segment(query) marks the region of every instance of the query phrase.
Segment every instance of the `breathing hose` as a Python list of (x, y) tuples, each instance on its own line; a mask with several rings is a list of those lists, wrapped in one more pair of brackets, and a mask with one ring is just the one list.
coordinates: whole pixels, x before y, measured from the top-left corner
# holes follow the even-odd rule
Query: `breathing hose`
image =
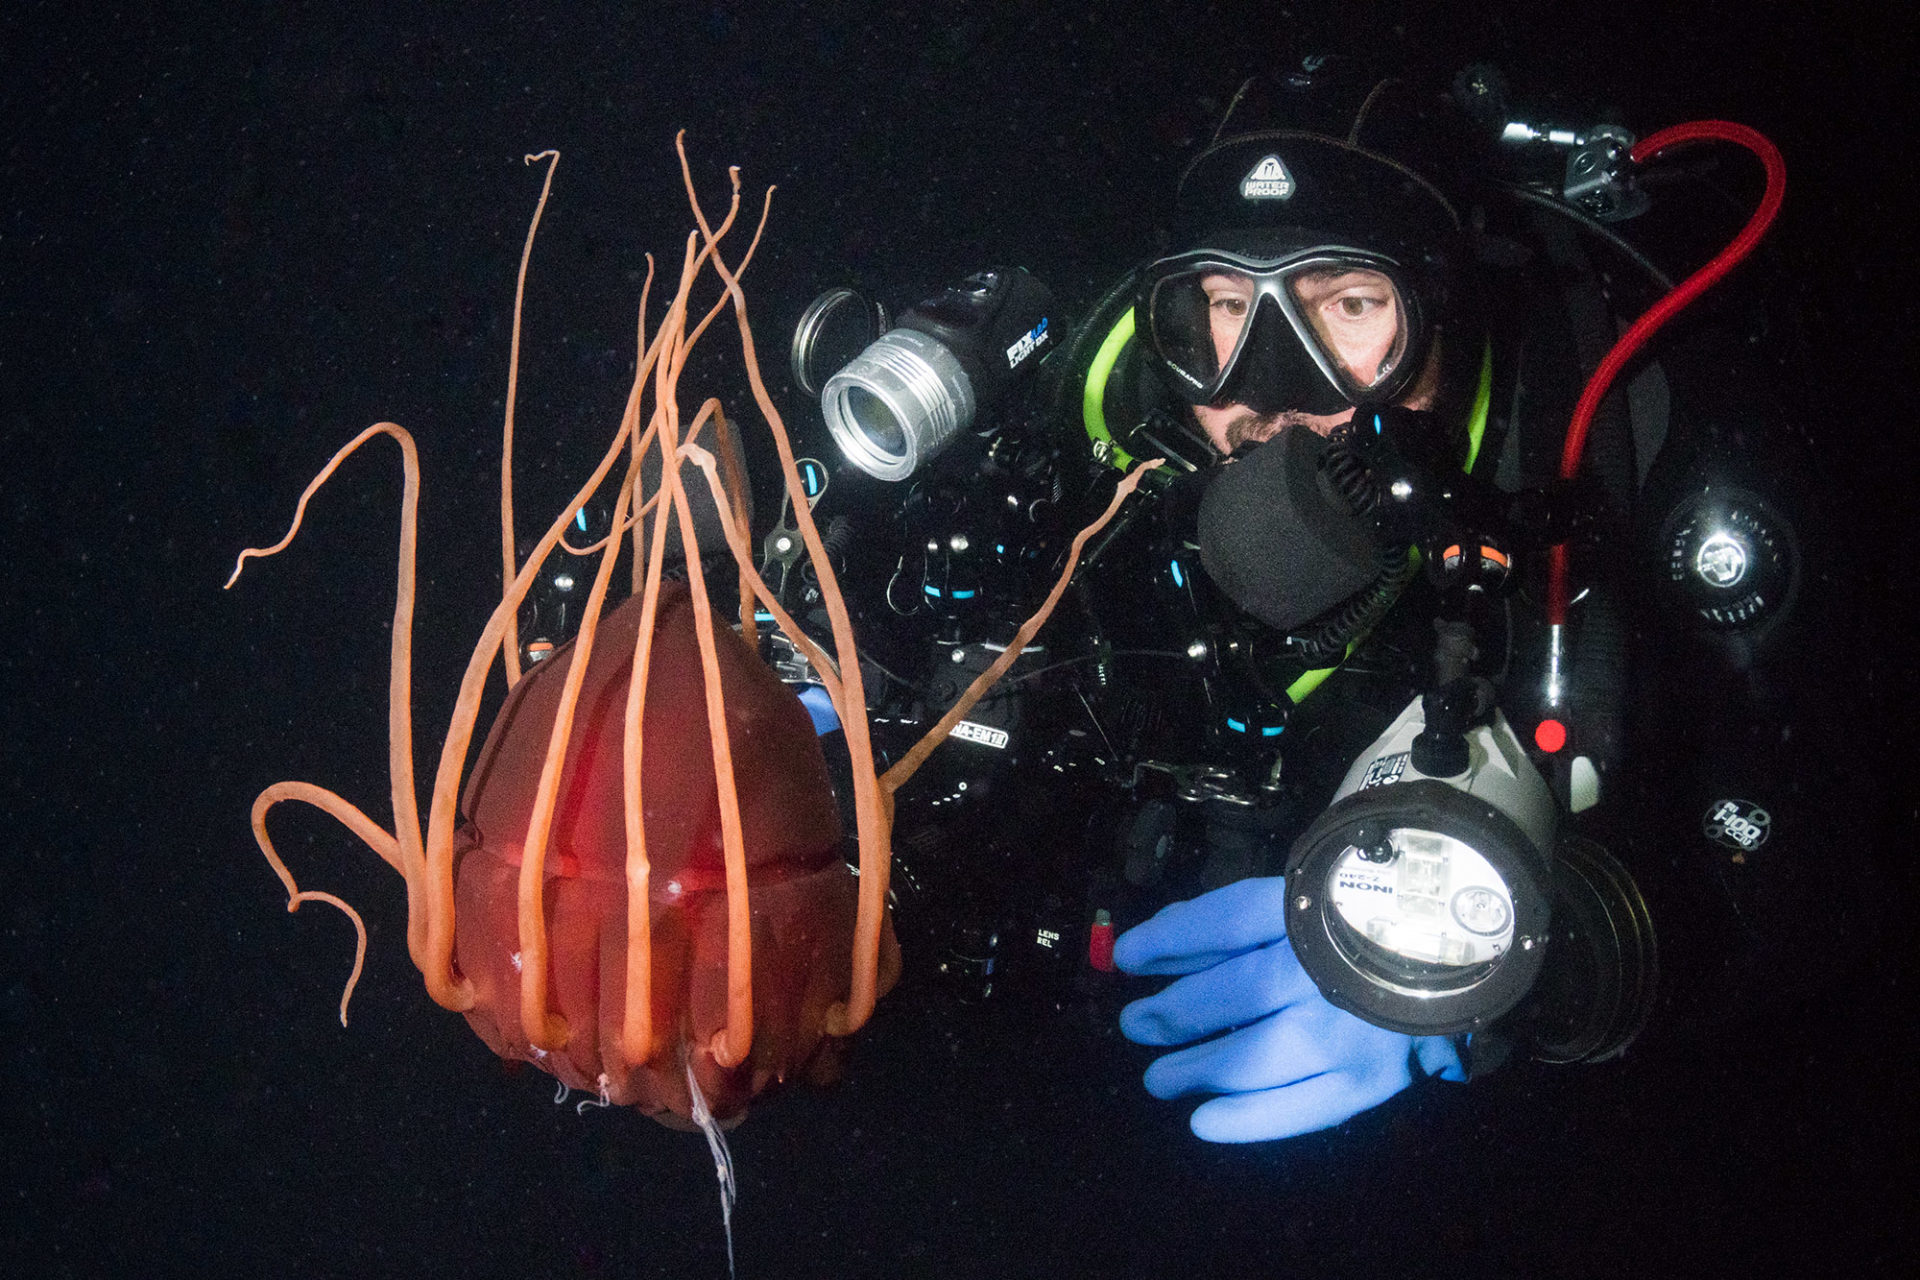
[[(1756, 130), (1736, 123), (1712, 120), (1687, 123), (1660, 130), (1637, 143), (1629, 153), (1634, 164), (1644, 165), (1670, 146), (1691, 141), (1714, 140), (1732, 142), (1752, 151), (1765, 167), (1766, 183), (1760, 202), (1739, 234), (1717, 255), (1652, 306), (1623, 333), (1592, 374), (1574, 410), (1565, 441), (1560, 469), (1561, 479), (1572, 480), (1579, 470), (1591, 422), (1600, 404), (1622, 370), (1661, 327), (1723, 277), (1753, 250), (1771, 225), (1781, 205), (1785, 184), (1785, 165), (1776, 146)], [(1549, 549), (1548, 622), (1555, 628), (1564, 627), (1569, 598), (1567, 546), (1563, 542)]]
[[(1631, 148), (1630, 160), (1642, 166), (1673, 145), (1704, 140), (1732, 142), (1752, 152), (1765, 168), (1765, 186), (1760, 201), (1739, 234), (1712, 259), (1655, 303), (1623, 333), (1599, 364), (1583, 389), (1569, 424), (1559, 470), (1561, 480), (1572, 480), (1579, 472), (1591, 424), (1602, 401), (1628, 363), (1666, 323), (1727, 274), (1757, 246), (1778, 213), (1785, 189), (1785, 166), (1779, 151), (1769, 139), (1750, 127), (1726, 121), (1709, 120), (1681, 124), (1653, 133)], [(1565, 625), (1570, 598), (1568, 545), (1563, 542), (1549, 548), (1547, 607), (1549, 646), (1547, 700), (1550, 715), (1561, 707), (1564, 691)], [(1551, 718), (1541, 724), (1541, 732), (1559, 728)], [(1549, 738), (1536, 737), (1546, 749)]]

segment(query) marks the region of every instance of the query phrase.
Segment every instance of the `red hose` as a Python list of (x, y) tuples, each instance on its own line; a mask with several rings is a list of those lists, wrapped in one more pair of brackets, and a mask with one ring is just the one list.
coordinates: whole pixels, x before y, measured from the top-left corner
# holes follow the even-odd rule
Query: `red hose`
[[(1735, 123), (1711, 120), (1681, 124), (1657, 132), (1640, 141), (1630, 152), (1633, 163), (1640, 166), (1673, 144), (1707, 139), (1733, 142), (1753, 152), (1766, 168), (1766, 186), (1759, 204), (1739, 234), (1721, 252), (1642, 314), (1616, 342), (1588, 381), (1570, 421), (1560, 468), (1561, 479), (1570, 481), (1578, 472), (1592, 418), (1622, 369), (1666, 322), (1724, 276), (1758, 244), (1778, 212), (1784, 193), (1785, 167), (1778, 149), (1755, 129)], [(1554, 545), (1549, 551), (1548, 622), (1554, 626), (1564, 625), (1568, 603), (1568, 572), (1566, 543)]]

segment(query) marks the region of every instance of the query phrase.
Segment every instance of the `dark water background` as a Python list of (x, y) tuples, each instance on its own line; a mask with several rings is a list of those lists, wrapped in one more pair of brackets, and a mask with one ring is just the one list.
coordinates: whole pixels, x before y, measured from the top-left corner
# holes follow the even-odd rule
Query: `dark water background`
[(307, 878), (361, 905), (375, 936), (350, 1031), (332, 1019), (351, 932), (319, 907), (290, 919), (245, 827), (251, 796), (285, 776), (325, 782), (384, 816), (384, 687), (397, 469), (372, 455), (331, 487), (297, 549), (221, 594), (235, 549), (276, 536), (309, 473), (361, 425), (390, 417), (416, 432), (426, 473), (417, 683), (424, 752), (495, 588), (494, 475), (513, 274), (539, 178), (519, 158), (547, 146), (565, 152), (531, 282), (521, 408), (524, 512), (549, 508), (618, 415), (643, 251), (675, 256), (688, 224), (670, 143), (683, 125), (708, 194), (737, 162), (750, 192), (778, 183), (773, 226), (747, 285), (776, 392), (803, 419), (781, 371), (786, 331), (818, 287), (853, 279), (903, 305), (984, 262), (1020, 261), (1067, 292), (1089, 291), (1149, 249), (1164, 191), (1237, 82), (1293, 49), (1331, 42), (1502, 63), (1523, 93), (1619, 102), (1639, 131), (1706, 115), (1751, 122), (1781, 143), (1794, 176), (1776, 247), (1793, 258), (1823, 378), (1809, 388), (1822, 464), (1857, 493), (1854, 575), (1883, 608), (1863, 626), (1853, 681), (1886, 713), (1859, 726), (1858, 764), (1888, 778), (1879, 826), (1897, 867), (1888, 937), (1840, 984), (1718, 1044), (1642, 1052), (1600, 1071), (1511, 1070), (1467, 1088), (1423, 1088), (1328, 1134), (1245, 1149), (1206, 1147), (1137, 1084), (1146, 1056), (1102, 1026), (1034, 1016), (954, 1023), (904, 991), (882, 1005), (840, 1089), (783, 1095), (734, 1133), (741, 1275), (1430, 1275), (1463, 1263), (1489, 1274), (1905, 1274), (1914, 1252), (1911, 887), (1910, 596), (1914, 333), (1908, 75), (1913, 48), (1888, 4), (1811, 17), (1798, 6), (1462, 5), (1429, 14), (1380, 4), (990, 5), (931, 0), (909, 5), (445, 6), (418, 20), (317, 3), (166, 7), (12, 3), (0, 17), (0, 431), (5, 518), (0, 797), (0, 1272), (8, 1275), (717, 1276), (725, 1263), (705, 1145), (629, 1114), (553, 1108), (545, 1076), (506, 1073), (457, 1018), (432, 1007), (406, 957), (400, 884), (324, 820), (288, 817), (283, 846)]

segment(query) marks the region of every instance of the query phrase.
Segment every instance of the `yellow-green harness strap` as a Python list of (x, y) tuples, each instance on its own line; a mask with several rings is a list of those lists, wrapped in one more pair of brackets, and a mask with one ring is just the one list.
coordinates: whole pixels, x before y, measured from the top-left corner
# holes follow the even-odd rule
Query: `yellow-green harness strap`
[(1088, 435), (1093, 442), (1095, 456), (1124, 471), (1133, 466), (1134, 458), (1114, 441), (1105, 419), (1104, 400), (1108, 381), (1121, 354), (1135, 333), (1134, 308), (1128, 307), (1099, 348), (1089, 368), (1083, 390), (1083, 421)]

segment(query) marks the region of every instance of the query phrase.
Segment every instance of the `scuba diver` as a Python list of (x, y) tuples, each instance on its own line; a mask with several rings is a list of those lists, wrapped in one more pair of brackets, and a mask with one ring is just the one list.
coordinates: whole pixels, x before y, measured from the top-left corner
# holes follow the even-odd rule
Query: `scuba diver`
[[(1443, 378), (1445, 356), (1472, 355), (1476, 342), (1462, 302), (1463, 224), (1451, 200), (1414, 170), (1357, 143), (1364, 121), (1357, 117), (1345, 137), (1299, 130), (1263, 130), (1213, 143), (1183, 173), (1177, 197), (1176, 249), (1141, 272), (1133, 317), (1144, 360), (1190, 409), (1194, 426), (1225, 467), (1201, 502), (1196, 541), (1207, 574), (1241, 607), (1287, 631), (1326, 610), (1297, 600), (1309, 574), (1335, 580), (1334, 595), (1351, 596), (1341, 575), (1319, 573), (1307, 558), (1291, 556), (1275, 491), (1285, 492), (1284, 453), (1315, 456), (1323, 473), (1328, 455), (1306, 435), (1347, 442), (1361, 407), (1395, 406), (1423, 416), (1408, 428), (1444, 439), (1446, 419), (1433, 415), (1441, 386), (1459, 387), (1463, 369)], [(1190, 1121), (1196, 1135), (1215, 1142), (1272, 1139), (1324, 1128), (1384, 1101), (1423, 1076), (1467, 1079), (1461, 1048), (1447, 1035), (1408, 1035), (1334, 1006), (1308, 976), (1288, 936), (1287, 879), (1270, 875), (1243, 879), (1166, 909), (1118, 938), (1113, 958), (1129, 974), (1184, 975), (1160, 993), (1128, 1004), (1120, 1019), (1125, 1036), (1147, 1046), (1184, 1046), (1150, 1065), (1145, 1087), (1161, 1099), (1211, 1092)], [(1404, 581), (1409, 548), (1401, 542), (1381, 575), (1390, 592)], [(1341, 646), (1375, 620), (1367, 609), (1333, 641)], [(1354, 558), (1363, 575), (1382, 557)], [(1337, 515), (1362, 514), (1338, 502), (1328, 505)]]
[[(899, 800), (896, 919), (976, 1001), (1036, 975), (1056, 1006), (1104, 969), (1176, 979), (1120, 1011), (1123, 1034), (1158, 1049), (1144, 1083), (1160, 1099), (1206, 1093), (1191, 1127), (1211, 1142), (1269, 1141), (1336, 1125), (1430, 1076), (1462, 1082), (1516, 1054), (1563, 1064), (1617, 1058), (1649, 1025), (1707, 1030), (1831, 979), (1858, 949), (1873, 901), (1870, 858), (1837, 869), (1824, 849), (1865, 849), (1859, 780), (1833, 748), (1845, 714), (1819, 681), (1838, 653), (1842, 600), (1811, 533), (1819, 503), (1795, 419), (1762, 354), (1779, 339), (1763, 291), (1737, 279), (1696, 304), (1754, 246), (1781, 197), (1778, 153), (1753, 131), (1713, 121), (1637, 140), (1620, 126), (1523, 120), (1494, 68), (1471, 67), (1444, 86), (1366, 76), (1341, 59), (1311, 58), (1261, 91), (1245, 87), (1177, 187), (1169, 246), (1109, 289), (1062, 343), (1048, 291), (1021, 269), (985, 270), (899, 318), (845, 289), (821, 295), (795, 334), (795, 381), (820, 397), (843, 467), (880, 479), (886, 496), (842, 513), (843, 584), (869, 584), (859, 619), (874, 662), (876, 744), (938, 719), (1050, 584), (1067, 540), (1137, 460), (1164, 460), (1075, 569), (1067, 605), (999, 691), (969, 714), (933, 783)], [(1719, 172), (1742, 176), (1740, 146), (1761, 159), (1767, 187), (1727, 219)], [(1627, 230), (1638, 224), (1689, 272), (1679, 286)]]

